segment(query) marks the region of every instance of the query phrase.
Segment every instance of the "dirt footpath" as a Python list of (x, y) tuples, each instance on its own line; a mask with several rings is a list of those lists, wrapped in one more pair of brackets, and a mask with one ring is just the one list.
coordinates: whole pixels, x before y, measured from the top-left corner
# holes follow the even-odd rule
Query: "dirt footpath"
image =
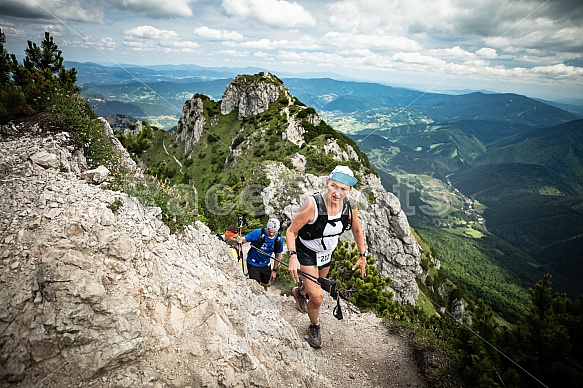
[[(371, 313), (362, 314), (350, 310), (345, 302), (341, 301), (341, 306), (344, 318), (338, 321), (332, 314), (337, 302), (326, 294), (320, 317), (324, 346), (320, 349), (314, 349), (320, 371), (338, 388), (367, 387), (428, 387), (416, 363), (411, 346), (406, 336), (398, 333), (391, 333), (381, 320)], [(282, 290), (272, 285), (267, 292), (281, 297), (277, 299), (283, 317), (307, 340), (307, 334), (309, 322), (308, 316), (299, 312), (289, 290)]]

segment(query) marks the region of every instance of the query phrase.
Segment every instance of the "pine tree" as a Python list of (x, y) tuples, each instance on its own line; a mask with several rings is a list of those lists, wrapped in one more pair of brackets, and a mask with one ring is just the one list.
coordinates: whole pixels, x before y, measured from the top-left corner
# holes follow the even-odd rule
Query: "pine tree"
[(50, 36), (49, 32), (45, 32), (45, 37), (40, 47), (35, 43), (31, 41), (28, 41), (28, 47), (25, 51), (26, 56), (23, 61), (26, 68), (30, 70), (47, 71), (53, 75), (57, 75), (64, 69), (63, 62), (62, 52), (54, 42), (52, 36)]
[(0, 29), (0, 124), (6, 123), (18, 116), (24, 114), (31, 114), (35, 111), (25, 102), (25, 96), (14, 81), (13, 74), (18, 67), (18, 63), (15, 56), (8, 53), (4, 46), (6, 39), (4, 32)]
[(373, 258), (369, 256), (367, 260), (366, 272), (366, 276), (362, 279), (359, 268), (353, 271), (352, 268), (356, 263), (359, 257), (359, 253), (354, 242), (349, 250), (349, 244), (345, 242), (344, 244), (339, 244), (335, 252), (329, 277), (334, 279), (340, 289), (345, 289), (352, 290), (350, 298), (350, 302), (363, 310), (372, 311), (381, 316), (387, 317), (391, 316), (402, 315), (403, 312), (398, 303), (392, 300), (393, 296), (392, 292), (387, 290), (387, 283), (390, 279), (380, 277)]
[(13, 71), (13, 76), (16, 84), (21, 87), (27, 102), (37, 111), (45, 111), (53, 104), (51, 100), (60, 95), (69, 95), (78, 93), (80, 89), (76, 85), (77, 72), (74, 68), (67, 70), (64, 66), (62, 52), (57, 46), (49, 32), (45, 32), (45, 38), (41, 43), (40, 47), (32, 41), (28, 41), (28, 46), (25, 50), (25, 57), (22, 65), (17, 65)]
[(553, 293), (552, 288), (551, 276), (548, 274), (531, 289), (532, 307), (527, 315), (527, 339), (530, 343), (531, 353), (526, 367), (536, 371), (542, 381), (546, 383), (552, 383), (558, 386), (569, 387), (581, 386), (583, 382), (583, 374), (579, 365), (580, 361), (573, 358), (573, 349), (570, 330), (567, 325), (573, 320), (572, 304), (565, 294)]
[(0, 87), (4, 88), (8, 83), (11, 79), (10, 75), (12, 71), (13, 65), (11, 58), (4, 46), (6, 42), (6, 38), (4, 32), (0, 28)]

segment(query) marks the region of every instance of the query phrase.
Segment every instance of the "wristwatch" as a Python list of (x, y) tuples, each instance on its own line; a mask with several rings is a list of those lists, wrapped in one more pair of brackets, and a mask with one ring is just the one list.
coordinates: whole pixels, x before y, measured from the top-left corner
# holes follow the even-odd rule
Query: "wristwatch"
[(297, 257), (297, 252), (294, 250), (289, 250), (288, 253), (288, 257), (290, 257), (295, 254)]

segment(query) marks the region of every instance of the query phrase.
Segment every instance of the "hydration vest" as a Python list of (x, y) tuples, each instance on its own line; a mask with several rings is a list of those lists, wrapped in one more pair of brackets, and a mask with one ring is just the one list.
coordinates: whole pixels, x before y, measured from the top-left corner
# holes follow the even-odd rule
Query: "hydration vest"
[(310, 224), (306, 224), (298, 231), (298, 235), (305, 240), (313, 240), (321, 238), (323, 239), (323, 233), (325, 228), (328, 223), (335, 225), (335, 222), (340, 221), (342, 222), (343, 227), (341, 232), (327, 237), (330, 237), (342, 234), (345, 231), (351, 229), (351, 219), (352, 213), (349, 199), (346, 196), (343, 201), (343, 207), (340, 218), (333, 219), (329, 220), (326, 206), (323, 197), (321, 193), (317, 193), (312, 196), (315, 200), (318, 211), (318, 216), (314, 223)]
[[(261, 234), (260, 238), (256, 241), (254, 242), (249, 243), (260, 251), (265, 241), (266, 233), (266, 228), (262, 228), (261, 230)], [(281, 235), (277, 232), (275, 239), (273, 252), (278, 252), (280, 248), (281, 242)]]

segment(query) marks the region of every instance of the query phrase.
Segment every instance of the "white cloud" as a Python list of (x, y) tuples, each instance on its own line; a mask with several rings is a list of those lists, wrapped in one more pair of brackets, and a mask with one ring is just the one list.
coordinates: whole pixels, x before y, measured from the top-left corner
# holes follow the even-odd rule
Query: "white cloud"
[(331, 4), (329, 7), (331, 14), (329, 17), (330, 24), (335, 28), (342, 28), (345, 30), (358, 30), (362, 25), (362, 17), (365, 16), (361, 11), (357, 2), (340, 1), (340, 2)]
[(224, 45), (234, 47), (240, 47), (252, 49), (266, 50), (285, 49), (314, 49), (319, 48), (319, 44), (309, 37), (303, 37), (296, 40), (270, 40), (266, 38), (252, 41), (247, 41), (238, 43), (232, 42), (223, 42)]
[(405, 53), (401, 52), (393, 55), (391, 58), (392, 61), (408, 63), (413, 63), (425, 65), (429, 65), (434, 66), (438, 68), (442, 67), (446, 62), (440, 59), (430, 56), (421, 54), (417, 52), (411, 53)]
[(244, 39), (243, 35), (235, 31), (219, 30), (209, 28), (205, 26), (201, 26), (203, 27), (196, 28), (193, 32), (195, 35), (203, 37), (212, 39), (221, 40), (240, 41)]
[(10, 26), (10, 24), (2, 20), (0, 20), (0, 28), (8, 38), (13, 37), (23, 38), (27, 37), (27, 33), (21, 28), (17, 28), (16, 26)]
[(376, 35), (354, 34), (335, 32), (327, 32), (323, 38), (326, 42), (337, 47), (358, 48), (362, 48), (386, 50), (396, 50), (413, 51), (421, 49), (421, 45), (414, 40), (403, 37), (399, 37), (387, 35)]
[[(46, 24), (42, 25), (42, 30), (44, 31), (48, 31), (53, 37), (59, 37), (63, 35), (63, 33), (66, 29), (66, 27), (60, 24), (56, 23), (54, 24)], [(44, 39), (44, 32), (43, 33), (42, 35)]]
[(175, 31), (165, 30), (158, 29), (152, 26), (147, 25), (143, 25), (124, 31), (126, 38), (141, 39), (139, 38), (158, 39), (174, 39), (178, 37), (178, 35)]
[(81, 42), (76, 40), (72, 41), (67, 41), (63, 42), (70, 47), (95, 48), (101, 50), (113, 50), (117, 48), (117, 43), (110, 37), (99, 37), (85, 36)]
[(249, 52), (245, 51), (231, 50), (221, 50), (220, 53), (223, 54), (231, 56), (240, 57), (247, 57), (249, 56)]
[(282, 0), (223, 0), (222, 5), (227, 15), (237, 17), (246, 20), (254, 20), (266, 25), (274, 27), (293, 27), (303, 25), (308, 26), (312, 26), (316, 23), (315, 18), (300, 5), (296, 3), (292, 3)]
[(497, 51), (495, 49), (489, 48), (482, 48), (476, 51), (476, 53), (477, 56), (484, 58), (494, 59), (498, 57)]
[(347, 56), (353, 56), (351, 55), (358, 56), (371, 56), (376, 54), (372, 51), (368, 49), (362, 48), (356, 48), (358, 49), (340, 50), (338, 52), (339, 54)]
[(447, 38), (451, 45), (459, 45), (463, 48), (485, 42), (488, 47), (503, 50), (509, 43), (517, 47), (567, 50), (581, 53), (583, 48), (583, 3), (575, 1), (568, 2), (558, 1), (530, 0), (521, 1), (495, 0), (486, 2), (481, 0), (442, 0), (435, 2), (429, 2), (418, 0), (395, 0), (384, 2), (376, 0), (341, 0), (336, 2), (331, 2), (327, 9), (329, 13), (328, 19), (334, 30), (348, 32), (355, 34), (402, 36), (415, 40), (424, 46), (435, 46), (443, 38)]
[(153, 0), (105, 0), (109, 5), (117, 9), (129, 11), (133, 13), (155, 19), (171, 18), (176, 17), (188, 17), (193, 15), (191, 4), (197, 1), (195, 0), (169, 0), (165, 1)]
[(461, 59), (465, 59), (473, 57), (473, 54), (463, 49), (459, 46), (455, 46), (455, 47), (443, 49), (438, 49), (428, 50), (433, 54), (442, 54), (445, 56), (453, 58)]
[(475, 53), (463, 49), (459, 46), (454, 46), (456, 47), (437, 49), (432, 49), (425, 51), (432, 56), (434, 56), (451, 61), (454, 61), (468, 63), (471, 61), (482, 61), (485, 59), (494, 59), (499, 58), (495, 49), (489, 48), (482, 48), (478, 49)]
[[(531, 69), (532, 73), (537, 74), (541, 74), (555, 77), (566, 78), (578, 77), (579, 79), (583, 79), (583, 68), (579, 67), (568, 66), (563, 64), (554, 64), (556, 65), (542, 66), (535, 67)], [(583, 81), (578, 82), (583, 84)]]
[(179, 36), (175, 31), (158, 29), (152, 26), (145, 25), (126, 30), (124, 33), (124, 44), (130, 47), (134, 50), (150, 51), (159, 50), (163, 52), (180, 52), (186, 50), (193, 50), (199, 48), (198, 43), (186, 40), (181, 40)]

